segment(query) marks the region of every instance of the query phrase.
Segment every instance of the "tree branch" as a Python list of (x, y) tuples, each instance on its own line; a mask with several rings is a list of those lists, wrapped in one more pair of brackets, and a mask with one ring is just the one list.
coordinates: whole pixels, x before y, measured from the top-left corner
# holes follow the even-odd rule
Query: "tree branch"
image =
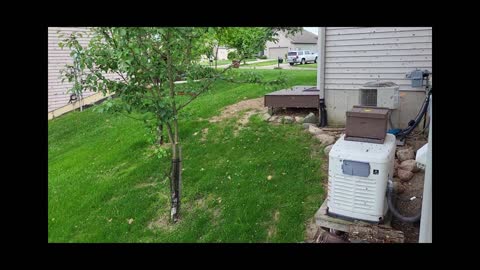
[(216, 80), (221, 75), (234, 66), (232, 65), (230, 65), (230, 66), (226, 68), (219, 74), (211, 79), (200, 91), (189, 100), (185, 103), (178, 107), (177, 110), (179, 111), (190, 103), (194, 100), (201, 94), (208, 90), (208, 89)]

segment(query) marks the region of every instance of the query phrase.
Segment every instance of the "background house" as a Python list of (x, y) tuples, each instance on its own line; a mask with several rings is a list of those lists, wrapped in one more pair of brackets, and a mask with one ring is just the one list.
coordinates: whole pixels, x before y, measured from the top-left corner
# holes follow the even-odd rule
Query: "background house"
[[(398, 122), (401, 127), (406, 127), (409, 121), (415, 118), (425, 97), (425, 87), (411, 87), (411, 80), (406, 77), (407, 73), (417, 69), (432, 71), (432, 27), (325, 27), (325, 32), (319, 32), (319, 38), (325, 40), (324, 49), (324, 74), (320, 76), (319, 68), (318, 79), (324, 78), (325, 99), (329, 124), (344, 124), (346, 120), (346, 111), (358, 104), (358, 92), (360, 87), (367, 82), (374, 81), (391, 81), (399, 85), (400, 93), (400, 107), (398, 111)], [(322, 66), (320, 56), (318, 62)]]
[[(48, 112), (52, 111), (66, 105), (70, 98), (70, 93), (67, 93), (67, 90), (72, 87), (73, 84), (66, 81), (62, 83), (61, 78), (60, 70), (64, 69), (66, 64), (73, 64), (72, 59), (70, 56), (70, 50), (67, 48), (59, 48), (58, 43), (73, 32), (83, 32), (88, 33), (88, 29), (85, 27), (73, 27), (69, 28), (61, 27), (49, 27), (48, 30)], [(81, 45), (86, 46), (89, 41), (89, 37), (86, 35), (78, 39)], [(84, 97), (87, 97), (93, 94), (93, 92), (85, 92)], [(65, 35), (65, 37), (60, 37), (61, 33)]]
[(305, 30), (292, 36), (286, 36), (286, 32), (280, 32), (278, 36), (278, 41), (274, 43), (270, 41), (266, 43), (266, 48), (263, 53), (269, 58), (277, 59), (279, 57), (284, 58), (288, 51), (293, 50), (309, 50), (315, 52), (317, 51), (317, 42), (318, 38), (317, 35)]
[[(71, 93), (67, 92), (74, 84), (67, 81), (62, 82), (61, 74), (60, 72), (68, 64), (72, 64), (73, 60), (70, 56), (70, 49), (66, 47), (62, 48), (59, 47), (58, 43), (69, 36), (73, 32), (81, 32), (83, 36), (78, 38), (79, 43), (83, 46), (87, 45), (90, 39), (89, 35), (90, 31), (87, 27), (49, 27), (48, 30), (48, 118), (51, 119), (64, 113), (70, 111), (79, 107), (80, 103), (69, 103)], [(103, 94), (86, 91), (83, 94), (83, 104), (90, 104), (104, 98)], [(113, 73), (106, 76), (117, 77)], [(59, 36), (63, 34), (63, 37)]]
[[(228, 53), (232, 51), (235, 51), (235, 49), (230, 49), (226, 47), (220, 46), (218, 50), (218, 53), (217, 60), (227, 60), (228, 58)], [(215, 53), (215, 48), (214, 50), (214, 55)]]

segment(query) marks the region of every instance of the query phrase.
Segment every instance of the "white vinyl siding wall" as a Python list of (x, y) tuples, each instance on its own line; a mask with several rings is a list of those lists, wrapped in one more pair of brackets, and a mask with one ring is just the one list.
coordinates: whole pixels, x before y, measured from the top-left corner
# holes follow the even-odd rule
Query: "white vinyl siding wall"
[[(87, 35), (89, 30), (85, 27), (49, 27), (48, 30), (48, 110), (49, 112), (61, 107), (67, 105), (71, 94), (66, 91), (71, 88), (73, 84), (65, 80), (62, 84), (60, 70), (64, 69), (66, 64), (72, 64), (72, 59), (70, 56), (70, 50), (65, 47), (62, 50), (58, 45), (58, 43), (69, 36), (73, 32), (85, 32), (84, 36), (78, 39), (82, 46), (86, 46), (89, 42), (89, 38)], [(83, 96), (86, 97), (95, 94), (92, 92), (84, 92)], [(59, 37), (59, 34), (64, 34), (64, 37)], [(60, 30), (60, 33), (56, 32)]]
[(410, 80), (405, 77), (406, 73), (418, 68), (432, 70), (432, 27), (326, 27), (325, 90), (353, 90), (358, 88), (368, 81), (381, 80), (391, 81), (399, 85), (401, 90), (422, 90), (422, 88), (412, 88)]

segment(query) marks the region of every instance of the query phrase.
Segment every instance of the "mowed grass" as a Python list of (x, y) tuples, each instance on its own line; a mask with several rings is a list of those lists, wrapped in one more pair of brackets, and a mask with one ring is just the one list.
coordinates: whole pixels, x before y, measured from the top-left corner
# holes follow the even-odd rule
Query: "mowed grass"
[[(48, 242), (298, 242), (304, 239), (306, 221), (313, 216), (323, 200), (322, 179), (327, 176), (321, 174), (322, 147), (298, 125), (272, 125), (261, 120), (259, 115), (252, 116), (249, 123), (235, 135), (233, 131), (239, 127), (235, 118), (216, 123), (208, 123), (208, 118), (219, 114), (223, 107), (245, 99), (260, 97), (268, 91), (252, 84), (237, 84), (218, 82), (210, 92), (200, 97), (183, 112), (183, 118), (180, 122), (180, 137), (183, 142), (183, 160), (181, 221), (174, 225), (168, 223), (169, 207), (169, 185), (163, 176), (169, 165), (169, 158), (158, 159), (151, 156), (142, 123), (122, 115), (101, 114), (88, 109), (83, 112), (73, 112), (48, 122)], [(274, 78), (280, 72), (288, 75), (290, 85), (315, 84), (316, 71), (298, 71), (258, 70), (267, 78)], [(201, 131), (206, 128), (208, 132), (203, 141)]]
[(306, 68), (317, 68), (317, 63), (307, 63), (302, 65), (300, 64), (296, 64), (291, 67)]

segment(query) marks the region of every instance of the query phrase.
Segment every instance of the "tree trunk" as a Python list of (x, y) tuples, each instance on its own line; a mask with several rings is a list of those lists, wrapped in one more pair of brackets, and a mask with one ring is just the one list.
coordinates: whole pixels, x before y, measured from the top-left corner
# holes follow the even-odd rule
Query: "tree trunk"
[(180, 199), (181, 189), (181, 152), (180, 147), (176, 146), (177, 151), (175, 151), (176, 155), (172, 160), (171, 191), (171, 219), (175, 224), (179, 218), (180, 207), (181, 203)]
[(217, 68), (217, 64), (218, 56), (219, 45), (217, 45), (215, 55), (215, 60), (214, 58), (215, 62), (215, 70)]
[(157, 134), (158, 134), (157, 138), (158, 138), (157, 144), (162, 145), (164, 144), (163, 126), (161, 123), (157, 128)]
[(180, 202), (180, 196), (181, 188), (180, 190), (181, 180), (181, 151), (179, 143), (178, 121), (177, 119), (178, 115), (177, 110), (175, 96), (175, 89), (172, 56), (170, 52), (170, 44), (171, 32), (167, 30), (166, 38), (169, 42), (168, 44), (166, 58), (167, 56), (168, 81), (169, 79), (170, 96), (172, 100), (173, 124), (174, 131), (168, 122), (167, 124), (168, 132), (171, 141), (172, 149), (172, 173), (170, 178), (171, 182), (171, 221), (175, 223), (179, 220)]

